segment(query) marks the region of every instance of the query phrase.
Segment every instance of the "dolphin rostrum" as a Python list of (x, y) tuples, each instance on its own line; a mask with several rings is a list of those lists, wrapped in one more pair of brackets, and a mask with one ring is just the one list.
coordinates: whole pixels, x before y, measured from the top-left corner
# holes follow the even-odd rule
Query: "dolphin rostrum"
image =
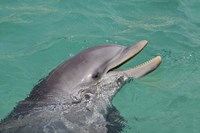
[(134, 45), (128, 47), (119, 45), (101, 45), (89, 48), (71, 58), (60, 65), (56, 68), (45, 78), (37, 85), (33, 89), (29, 96), (24, 100), (18, 103), (18, 104), (14, 109), (0, 124), (0, 133), (92, 133), (121, 132), (123, 129), (125, 124), (123, 123), (124, 119), (120, 116), (119, 112), (111, 103), (114, 96), (125, 83), (130, 79), (137, 79), (151, 72), (157, 68), (161, 62), (161, 57), (158, 56), (136, 67), (124, 70), (116, 70), (116, 68), (128, 61), (136, 55), (147, 45), (147, 41), (143, 40)]

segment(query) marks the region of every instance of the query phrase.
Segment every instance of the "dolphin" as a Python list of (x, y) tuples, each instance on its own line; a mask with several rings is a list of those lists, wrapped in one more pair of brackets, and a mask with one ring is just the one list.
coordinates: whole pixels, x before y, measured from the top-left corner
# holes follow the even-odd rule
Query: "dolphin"
[(118, 67), (134, 57), (147, 45), (147, 40), (143, 40), (131, 46), (124, 46), (112, 44), (106, 45), (101, 45), (89, 48), (83, 51), (66, 61), (50, 72), (48, 76), (40, 81), (33, 89), (27, 98), (17, 104), (17, 105), (7, 117), (0, 122), (0, 133), (91, 133), (122, 132), (125, 126), (125, 121), (116, 108), (112, 104), (112, 100), (115, 95), (125, 83), (131, 79), (137, 79), (151, 72), (157, 68), (161, 62), (161, 57), (158, 56), (136, 67), (124, 70), (117, 70)]

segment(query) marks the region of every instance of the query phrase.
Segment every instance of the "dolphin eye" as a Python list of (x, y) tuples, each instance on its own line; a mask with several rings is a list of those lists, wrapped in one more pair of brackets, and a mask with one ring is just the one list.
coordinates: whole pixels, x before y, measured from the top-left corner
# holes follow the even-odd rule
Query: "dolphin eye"
[(92, 77), (92, 78), (96, 80), (100, 78), (100, 74), (101, 73), (97, 72), (93, 74)]

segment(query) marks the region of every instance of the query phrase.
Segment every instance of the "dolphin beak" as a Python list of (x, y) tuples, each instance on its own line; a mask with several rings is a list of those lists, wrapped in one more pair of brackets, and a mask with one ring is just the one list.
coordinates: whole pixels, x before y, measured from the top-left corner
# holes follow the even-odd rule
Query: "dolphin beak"
[[(162, 60), (160, 56), (158, 56), (144, 63), (133, 68), (128, 69), (124, 70), (113, 70), (113, 72), (120, 72), (124, 73), (129, 76), (128, 77), (136, 79), (144, 76), (149, 73), (153, 71), (160, 65), (161, 61)], [(148, 42), (145, 40), (143, 40), (134, 45), (127, 47), (124, 48), (121, 53), (120, 56), (116, 57), (114, 62), (113, 63), (111, 70), (125, 63), (129, 60), (136, 56), (138, 53), (142, 51), (145, 46), (146, 46)]]
[(136, 79), (144, 76), (153, 71), (160, 65), (161, 61), (162, 60), (160, 56), (158, 56), (144, 63), (133, 68), (132, 68), (125, 70), (121, 71), (125, 73), (129, 76), (127, 77), (130, 77)]

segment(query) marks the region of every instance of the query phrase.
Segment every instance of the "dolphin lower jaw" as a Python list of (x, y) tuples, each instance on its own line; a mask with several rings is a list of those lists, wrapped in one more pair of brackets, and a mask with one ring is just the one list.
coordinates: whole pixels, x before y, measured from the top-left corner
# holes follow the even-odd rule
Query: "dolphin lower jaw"
[(157, 56), (153, 58), (135, 67), (124, 70), (114, 70), (112, 73), (114, 72), (115, 74), (117, 73), (126, 76), (123, 78), (128, 79), (137, 79), (142, 77), (153, 71), (160, 65), (161, 61), (162, 60), (160, 56)]
[(121, 71), (127, 74), (129, 78), (131, 78), (136, 79), (144, 76), (153, 71), (160, 65), (161, 61), (162, 60), (160, 56), (156, 56), (158, 57), (155, 57), (152, 59), (142, 64), (132, 68), (125, 70)]

